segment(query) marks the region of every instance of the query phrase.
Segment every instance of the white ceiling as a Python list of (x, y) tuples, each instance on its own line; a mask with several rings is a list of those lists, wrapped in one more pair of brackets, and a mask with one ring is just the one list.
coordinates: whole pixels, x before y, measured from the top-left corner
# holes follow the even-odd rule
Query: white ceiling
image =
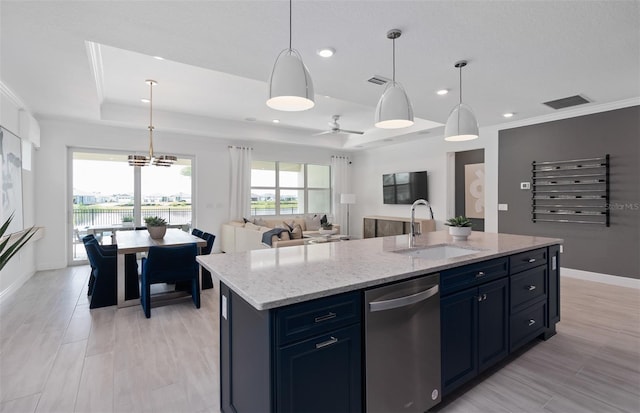
[[(579, 94), (598, 105), (640, 96), (640, 1), (330, 1), (294, 0), (293, 5), (293, 47), (300, 51), (314, 81), (317, 107), (305, 112), (285, 113), (266, 107), (267, 81), (277, 54), (288, 45), (288, 1), (0, 1), (0, 78), (37, 117), (69, 118), (146, 129), (149, 106), (139, 101), (150, 93), (144, 80), (150, 78), (160, 82), (154, 89), (154, 124), (158, 134), (164, 130), (245, 141), (266, 140), (350, 150), (439, 135), (448, 114), (458, 101), (458, 72), (453, 66), (458, 59), (470, 60), (463, 72), (464, 101), (474, 109), (481, 127), (554, 113), (542, 102)], [(397, 79), (403, 84), (413, 104), (417, 122), (412, 128), (392, 131), (373, 128), (374, 109), (384, 88), (365, 81), (374, 74), (391, 77), (391, 42), (385, 34), (391, 28), (400, 28), (404, 35), (396, 41)], [(340, 126), (345, 129), (366, 131), (365, 135), (312, 135), (328, 128), (333, 113), (341, 115)], [(319, 58), (314, 51), (327, 45), (337, 51), (331, 59)], [(452, 92), (440, 97), (435, 92), (444, 87)], [(516, 112), (513, 119), (502, 118), (504, 112)], [(280, 119), (278, 126), (270, 121)]]

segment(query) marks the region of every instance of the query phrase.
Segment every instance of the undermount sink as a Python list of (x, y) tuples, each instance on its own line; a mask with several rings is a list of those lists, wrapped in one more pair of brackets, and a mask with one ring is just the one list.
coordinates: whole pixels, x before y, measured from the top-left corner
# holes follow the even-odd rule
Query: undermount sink
[(442, 245), (437, 245), (425, 247), (419, 247), (407, 249), (392, 251), (395, 253), (401, 254), (423, 259), (437, 260), (454, 258), (462, 256), (474, 254), (482, 250), (467, 248), (463, 248), (451, 245), (441, 244)]

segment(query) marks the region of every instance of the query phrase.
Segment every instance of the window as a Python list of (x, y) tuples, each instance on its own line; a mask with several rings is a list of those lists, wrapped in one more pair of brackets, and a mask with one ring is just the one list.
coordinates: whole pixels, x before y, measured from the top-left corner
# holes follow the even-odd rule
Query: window
[(253, 161), (251, 175), (251, 215), (285, 215), (309, 213), (330, 213), (331, 207), (330, 166), (298, 163), (267, 161)]
[(192, 220), (192, 181), (191, 176), (192, 160), (188, 158), (180, 158), (176, 164), (168, 168), (150, 166), (143, 168), (135, 168), (128, 165), (127, 154), (104, 151), (96, 152), (71, 149), (71, 180), (73, 189), (71, 210), (73, 219), (72, 250), (70, 262), (86, 260), (84, 249), (81, 244), (81, 237), (91, 231), (103, 236), (100, 241), (109, 243), (112, 230), (131, 222), (131, 226), (144, 225), (144, 217), (158, 215), (172, 224), (190, 224)]

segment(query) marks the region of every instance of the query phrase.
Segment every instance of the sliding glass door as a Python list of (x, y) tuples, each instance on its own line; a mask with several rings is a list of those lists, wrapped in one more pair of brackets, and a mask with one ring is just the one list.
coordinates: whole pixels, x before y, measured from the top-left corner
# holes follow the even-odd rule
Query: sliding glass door
[(102, 244), (111, 244), (113, 231), (144, 226), (144, 216), (160, 216), (172, 224), (180, 224), (190, 228), (193, 218), (192, 199), (193, 185), (191, 177), (192, 159), (184, 157), (171, 167), (132, 167), (128, 165), (127, 154), (112, 152), (71, 149), (70, 182), (73, 189), (70, 210), (70, 263), (86, 262), (86, 255), (82, 241), (83, 236), (93, 232)]

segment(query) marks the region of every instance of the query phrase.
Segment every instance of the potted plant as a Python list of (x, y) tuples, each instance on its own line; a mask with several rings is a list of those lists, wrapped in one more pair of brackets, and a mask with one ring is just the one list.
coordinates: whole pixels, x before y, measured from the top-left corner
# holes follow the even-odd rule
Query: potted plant
[(149, 216), (144, 218), (145, 224), (147, 225), (147, 229), (152, 239), (159, 239), (163, 238), (166, 232), (167, 226), (166, 220), (157, 216), (152, 216), (154, 217)]
[(122, 217), (122, 223), (124, 227), (129, 227), (133, 226), (133, 217), (129, 215), (126, 215)]
[(445, 223), (445, 225), (449, 226), (449, 234), (453, 237), (454, 241), (463, 241), (467, 239), (471, 232), (472, 222), (467, 218), (463, 216), (460, 216), (448, 219)]
[(14, 216), (12, 213), (0, 228), (0, 270), (2, 270), (9, 260), (33, 237), (37, 231), (36, 227), (32, 227), (27, 230), (14, 242), (10, 243), (11, 234), (5, 234)]
[(333, 227), (333, 224), (329, 222), (323, 222), (321, 223), (321, 227), (318, 232), (322, 235), (332, 235), (336, 233), (336, 231)]

